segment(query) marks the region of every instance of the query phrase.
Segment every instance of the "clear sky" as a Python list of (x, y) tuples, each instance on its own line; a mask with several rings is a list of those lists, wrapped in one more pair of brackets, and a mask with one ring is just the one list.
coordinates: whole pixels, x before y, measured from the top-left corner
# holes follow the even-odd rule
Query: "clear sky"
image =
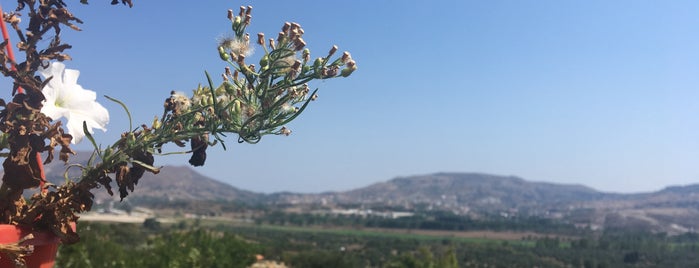
[[(84, 87), (122, 100), (131, 107), (135, 123), (150, 122), (155, 115), (162, 115), (162, 103), (172, 89), (187, 92), (205, 81), (204, 72), (220, 73), (225, 66), (216, 52), (216, 38), (231, 33), (225, 10), (243, 5), (254, 5), (252, 24), (248, 29), (253, 37), (258, 31), (274, 37), (285, 20), (301, 23), (312, 55), (321, 56), (334, 44), (350, 52), (360, 68), (349, 78), (326, 81), (310, 85), (321, 88), (320, 97), (301, 117), (288, 126), (294, 131), (290, 137), (267, 136), (257, 145), (237, 144), (237, 137), (231, 138), (226, 152), (219, 146), (208, 149), (208, 164), (197, 171), (240, 188), (262, 192), (290, 191), (307, 192), (346, 190), (401, 176), (439, 172), (477, 172), (519, 176), (528, 180), (583, 184), (602, 191), (627, 192), (652, 191), (671, 185), (699, 183), (699, 1), (409, 1), (195, 1), (156, 1), (134, 0), (135, 7), (110, 6), (107, 0), (91, 0), (87, 7), (74, 0), (67, 0), (74, 14), (85, 21), (82, 32), (65, 31), (63, 39), (74, 46), (67, 67), (82, 71), (78, 82)], [(97, 133), (96, 138), (104, 144), (109, 144), (129, 126), (121, 108), (102, 97), (98, 100), (110, 110), (112, 117), (107, 133)], [(157, 157), (156, 164), (186, 164), (186, 157)], [(11, 10), (17, 1), (1, 0), (4, 10)], [(88, 149), (87, 142), (77, 148)]]

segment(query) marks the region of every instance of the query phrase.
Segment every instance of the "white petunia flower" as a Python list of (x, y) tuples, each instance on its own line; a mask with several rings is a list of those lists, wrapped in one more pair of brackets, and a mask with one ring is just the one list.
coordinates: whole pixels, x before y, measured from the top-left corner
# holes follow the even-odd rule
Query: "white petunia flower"
[(53, 119), (57, 120), (61, 117), (65, 117), (67, 120), (68, 133), (73, 136), (72, 144), (79, 143), (85, 135), (83, 128), (83, 122), (86, 122), (87, 128), (90, 133), (94, 133), (92, 128), (98, 128), (106, 132), (105, 126), (109, 121), (109, 114), (106, 108), (96, 102), (96, 94), (94, 91), (85, 89), (76, 82), (80, 73), (78, 70), (66, 69), (64, 64), (60, 62), (53, 62), (46, 68), (40, 68), (39, 71), (45, 79), (53, 77), (43, 89), (42, 92), (46, 99), (41, 112)]

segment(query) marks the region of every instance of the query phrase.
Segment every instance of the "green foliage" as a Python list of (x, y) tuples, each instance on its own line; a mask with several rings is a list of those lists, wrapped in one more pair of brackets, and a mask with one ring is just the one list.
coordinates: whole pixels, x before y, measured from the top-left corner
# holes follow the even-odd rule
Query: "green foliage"
[(174, 229), (152, 232), (158, 230), (139, 229), (139, 225), (127, 224), (88, 224), (79, 224), (82, 241), (74, 245), (61, 247), (56, 265), (58, 267), (88, 268), (93, 267), (220, 267), (246, 267), (253, 263), (255, 254), (260, 253), (260, 247), (245, 241), (238, 236), (230, 233), (209, 231), (201, 229), (192, 229), (183, 231)]
[(159, 230), (144, 228), (137, 224), (111, 224), (81, 223), (78, 228), (83, 240), (77, 244), (61, 248), (56, 267), (248, 267), (253, 261), (254, 254), (263, 254), (267, 259), (286, 263), (294, 267), (377, 267), (396, 268), (409, 267), (432, 268), (482, 267), (694, 267), (699, 261), (699, 236), (691, 234), (673, 237), (657, 234), (630, 232), (614, 232), (582, 237), (532, 237), (527, 241), (516, 241), (472, 240), (444, 237), (429, 237), (411, 234), (392, 234), (359, 230), (266, 226), (213, 224), (205, 219), (200, 222), (162, 223)]
[(309, 213), (286, 213), (275, 209), (256, 219), (258, 223), (263, 223), (275, 225), (308, 226), (343, 226), (398, 229), (440, 230), (457, 231), (487, 230), (498, 231), (528, 231), (572, 235), (580, 235), (582, 231), (575, 228), (572, 224), (562, 223), (554, 220), (537, 217), (514, 217), (506, 218), (499, 216), (486, 217), (479, 219), (474, 219), (466, 215), (457, 215), (451, 212), (437, 211), (425, 212), (408, 217), (390, 218), (375, 216), (353, 216)]
[(360, 267), (362, 266), (360, 260), (354, 256), (343, 252), (335, 251), (324, 251), (317, 250), (313, 251), (302, 252), (285, 256), (284, 259), (286, 263), (293, 267), (316, 268), (325, 268), (329, 267), (340, 268), (349, 268)]
[(149, 218), (145, 220), (143, 224), (143, 227), (149, 230), (155, 231), (160, 230), (161, 226), (160, 222), (156, 221), (158, 220), (154, 218)]
[(187, 232), (169, 232), (149, 241), (148, 246), (150, 248), (138, 265), (131, 267), (193, 267), (246, 267), (253, 263), (257, 247), (246, 242), (234, 235), (227, 233), (212, 232), (200, 229)]
[(425, 246), (421, 246), (416, 252), (408, 252), (394, 258), (382, 267), (387, 268), (459, 268), (458, 261), (453, 248), (449, 248), (442, 254), (436, 257), (434, 255), (433, 250), (440, 251), (444, 248), (438, 247), (434, 249)]

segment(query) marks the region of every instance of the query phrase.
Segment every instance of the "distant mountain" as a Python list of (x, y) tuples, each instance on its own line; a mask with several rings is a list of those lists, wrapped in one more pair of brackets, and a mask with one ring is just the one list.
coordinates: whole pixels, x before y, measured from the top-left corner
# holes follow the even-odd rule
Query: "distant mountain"
[[(288, 193), (261, 194), (243, 190), (205, 176), (186, 166), (165, 166), (159, 175), (146, 174), (140, 181), (131, 198), (170, 201), (229, 201), (251, 203), (261, 203), (309, 209), (347, 207), (360, 207), (369, 209), (442, 210), (471, 215), (516, 215), (549, 217), (592, 228), (634, 228), (672, 233), (679, 233), (699, 229), (699, 185), (675, 186), (651, 193), (625, 194), (604, 193), (582, 185), (531, 182), (514, 176), (501, 176), (477, 173), (439, 173), (395, 178), (387, 181), (348, 191), (311, 194)], [(65, 168), (62, 163), (56, 162), (46, 167), (48, 180), (58, 184), (62, 182)], [(90, 153), (80, 153), (71, 163), (85, 163)], [(97, 190), (97, 198), (107, 198), (104, 190)]]
[(546, 217), (574, 223), (579, 226), (593, 229), (606, 228), (618, 228), (647, 230), (670, 233), (680, 233), (699, 229), (699, 185), (669, 187), (663, 190), (651, 193), (629, 194), (604, 193), (585, 186), (535, 182), (530, 182), (518, 177), (492, 175), (476, 173), (437, 173), (433, 174), (397, 178), (350, 191), (315, 194), (278, 193), (267, 197), (272, 203), (299, 205), (305, 204), (338, 205), (352, 205), (367, 208), (401, 208), (407, 210), (444, 210), (456, 213), (477, 216), (486, 214), (510, 217), (514, 215)]
[[(134, 192), (129, 194), (130, 198), (147, 199), (191, 201), (231, 201), (244, 200), (248, 202), (253, 202), (258, 200), (264, 195), (248, 191), (239, 189), (230, 185), (200, 174), (193, 169), (187, 166), (163, 166), (160, 173), (156, 175), (146, 172), (137, 185)], [(47, 180), (55, 184), (61, 184), (64, 180), (65, 165), (60, 161), (56, 161), (46, 166), (46, 172)], [(114, 181), (112, 187), (116, 197), (109, 197), (105, 190), (99, 189), (94, 192), (99, 199), (118, 199), (118, 189)], [(70, 163), (86, 164), (90, 156), (90, 152), (80, 152), (71, 159)], [(74, 168), (70, 173), (75, 176), (79, 174), (77, 168)]]
[(535, 209), (556, 207), (565, 204), (609, 198), (608, 194), (602, 193), (581, 185), (568, 185), (534, 182), (528, 182), (521, 178), (511, 176), (507, 177), (475, 173), (437, 173), (435, 174), (396, 178), (389, 181), (342, 193), (338, 195), (338, 200), (369, 202), (418, 203), (440, 203), (444, 206), (450, 207), (467, 206), (472, 209), (485, 210), (517, 208)]
[(552, 209), (560, 206), (595, 200), (604, 200), (617, 197), (615, 194), (603, 193), (582, 185), (570, 185), (536, 182), (529, 182), (521, 178), (510, 176), (500, 176), (477, 173), (436, 173), (434, 174), (395, 178), (386, 182), (377, 183), (363, 188), (342, 192), (336, 192), (308, 195), (304, 195), (289, 193), (281, 193), (276, 195), (277, 203), (286, 201), (298, 203), (309, 202), (316, 199), (322, 199), (326, 202), (349, 204), (383, 204), (391, 206), (412, 206), (418, 204), (429, 204), (436, 208), (446, 209), (495, 211), (515, 208), (522, 209)]

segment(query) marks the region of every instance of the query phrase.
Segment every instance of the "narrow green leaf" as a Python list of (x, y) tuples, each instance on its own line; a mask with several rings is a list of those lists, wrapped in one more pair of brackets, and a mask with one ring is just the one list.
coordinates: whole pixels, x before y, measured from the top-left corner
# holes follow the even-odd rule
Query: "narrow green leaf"
[(80, 168), (81, 169), (85, 169), (85, 167), (79, 164), (72, 164), (67, 167), (66, 168), (63, 174), (64, 180), (65, 178), (65, 183), (67, 183), (70, 181), (69, 172), (71, 168), (76, 167)]
[[(208, 72), (206, 71), (205, 70), (205, 75), (206, 75), (209, 86), (209, 89), (211, 93), (213, 101), (213, 105), (214, 113), (216, 116), (220, 116), (219, 114), (215, 91), (212, 80)], [(215, 132), (215, 126), (216, 125), (212, 126), (212, 132)]]
[(131, 160), (131, 162), (132, 162), (147, 169), (148, 170), (153, 173), (156, 174), (160, 172), (160, 168), (157, 168), (147, 164), (141, 161), (137, 160)]
[[(302, 113), (310, 102), (311, 100), (311, 98), (309, 97), (299, 110), (298, 112), (297, 112), (292, 116), (286, 120), (278, 124), (276, 124), (272, 127), (276, 127), (284, 125), (292, 121), (293, 120)], [(317, 89), (316, 89), (308, 96), (313, 96), (319, 90)]]
[(132, 117), (127, 106), (122, 102), (114, 98), (104, 95), (104, 97), (110, 100), (119, 104), (123, 107), (127, 114), (129, 121), (129, 131), (131, 131), (133, 130), (132, 123)]
[(87, 165), (89, 166), (93, 166), (95, 159), (97, 155), (96, 152), (98, 151), (96, 150), (94, 151), (93, 151), (89, 159), (88, 160)]
[(100, 157), (101, 158), (102, 158), (101, 151), (97, 145), (92, 135), (89, 131), (87, 127), (86, 121), (83, 121), (83, 131), (86, 137), (89, 139), (93, 146), (95, 151), (97, 152)]
[[(214, 137), (215, 137), (214, 144), (218, 141), (220, 142), (224, 151), (226, 150), (226, 148), (224, 140), (220, 137), (219, 133), (213, 133)], [(225, 135), (221, 134), (222, 135), (225, 137)]]

